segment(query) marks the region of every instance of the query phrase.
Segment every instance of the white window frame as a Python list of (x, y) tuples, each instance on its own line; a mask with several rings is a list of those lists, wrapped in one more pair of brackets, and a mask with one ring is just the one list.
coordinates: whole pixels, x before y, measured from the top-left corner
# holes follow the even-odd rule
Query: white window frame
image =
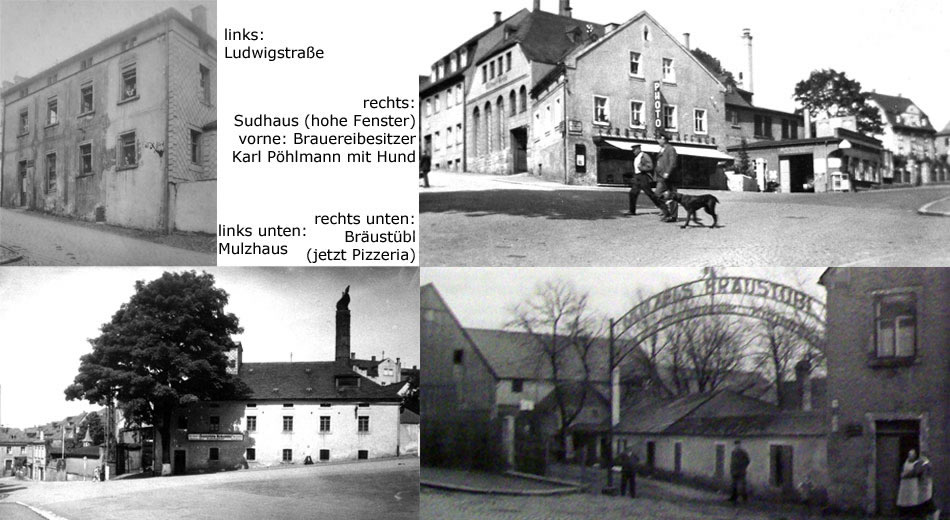
[[(644, 77), (642, 63), (642, 53), (634, 51), (629, 51), (629, 64), (628, 73), (630, 77), (638, 78), (643, 79)], [(638, 72), (636, 74), (630, 70), (635, 62), (636, 63)], [(636, 55), (636, 60), (634, 60), (634, 55)]]
[(462, 85), (460, 84), (456, 86), (455, 91), (455, 102), (457, 105), (462, 103)]
[(434, 106), (434, 113), (438, 113), (441, 109), (441, 95), (437, 93), (434, 97), (435, 101)]
[[(670, 105), (664, 105), (662, 114), (663, 118), (663, 128), (666, 130), (678, 130), (678, 109), (677, 105), (668, 104)], [(666, 113), (667, 109), (672, 109), (672, 118), (673, 126), (668, 126), (666, 119)]]
[[(662, 58), (662, 70), (663, 82), (666, 83), (675, 84), (677, 80), (676, 79), (676, 74), (675, 63), (673, 58)], [(669, 64), (669, 68), (667, 71), (667, 62)]]
[(455, 144), (458, 145), (462, 143), (462, 128), (461, 123), (460, 123), (456, 125), (455, 134)]
[(450, 126), (446, 128), (445, 141), (445, 148), (449, 148), (453, 146), (454, 142), (452, 136), (453, 130), (454, 129)]
[[(630, 122), (629, 126), (632, 128), (643, 129), (647, 126), (644, 118), (646, 105), (643, 101), (637, 100), (629, 100), (630, 108), (629, 112), (630, 118)], [(637, 102), (640, 106), (640, 124), (634, 124), (633, 113), (633, 104)]]
[[(694, 108), (694, 133), (704, 135), (708, 135), (708, 110), (700, 108)], [(698, 116), (698, 112), (702, 112), (702, 120)], [(701, 121), (702, 123), (702, 129), (699, 128), (700, 125), (696, 124)]]
[[(594, 125), (603, 126), (609, 126), (610, 122), (609, 97), (607, 96), (593, 95), (592, 98), (593, 103), (592, 106), (592, 120)], [(597, 103), (598, 99), (604, 99), (603, 110), (604, 120), (598, 120), (598, 108)]]
[(425, 115), (428, 117), (432, 115), (432, 102), (431, 98), (427, 98), (425, 101)]
[[(92, 80), (85, 82), (80, 85), (80, 95), (79, 99), (80, 111), (80, 116), (93, 113), (95, 110), (95, 89)], [(83, 107), (82, 105), (83, 99), (83, 92), (87, 87), (90, 92), (90, 100), (89, 109), (85, 111), (82, 111)]]

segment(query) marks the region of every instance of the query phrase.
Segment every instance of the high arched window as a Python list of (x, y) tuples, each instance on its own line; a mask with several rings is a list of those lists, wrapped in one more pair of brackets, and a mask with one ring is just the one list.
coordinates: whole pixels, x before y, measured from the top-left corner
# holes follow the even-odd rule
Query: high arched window
[(480, 115), (480, 111), (478, 107), (473, 110), (472, 119), (472, 136), (471, 147), (472, 145), (471, 154), (473, 156), (478, 156), (479, 152), (479, 140), (480, 128), (479, 130), (481, 116)]
[(487, 102), (484, 107), (485, 129), (486, 152), (490, 154), (493, 150), (492, 142), (494, 138), (492, 130), (493, 126), (492, 107), (491, 103)]
[(512, 89), (509, 95), (509, 102), (510, 116), (515, 116), (517, 113), (517, 96), (516, 91)]
[(522, 85), (519, 92), (520, 102), (519, 112), (522, 113), (527, 110), (527, 91), (526, 86)]
[(499, 95), (496, 101), (496, 133), (496, 138), (495, 142), (497, 149), (503, 149), (505, 146), (505, 127), (506, 113), (504, 109), (504, 101), (503, 97)]

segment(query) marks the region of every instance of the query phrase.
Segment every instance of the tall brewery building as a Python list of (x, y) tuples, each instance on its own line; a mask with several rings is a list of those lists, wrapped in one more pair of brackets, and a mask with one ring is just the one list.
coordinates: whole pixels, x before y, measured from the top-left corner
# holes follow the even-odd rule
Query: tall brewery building
[[(244, 363), (241, 345), (229, 352), (230, 371), (250, 387), (252, 394), (246, 401), (200, 402), (181, 407), (174, 414), (170, 446), (173, 473), (203, 472), (248, 467), (390, 457), (406, 453), (409, 447), (400, 444), (400, 408), (406, 383), (380, 384), (357, 372), (358, 364), (351, 353), (350, 334), (350, 313), (347, 296), (337, 303), (335, 357), (334, 361)], [(156, 451), (162, 444), (155, 440)], [(160, 453), (154, 459), (160, 461)]]
[(174, 9), (166, 10), (56, 64), (31, 77), (3, 84), (2, 192), (0, 198), (3, 208), (23, 208), (58, 215), (134, 228), (164, 231), (176, 230), (214, 232), (216, 223), (216, 41), (206, 30), (206, 9), (200, 6), (193, 9), (190, 20)]

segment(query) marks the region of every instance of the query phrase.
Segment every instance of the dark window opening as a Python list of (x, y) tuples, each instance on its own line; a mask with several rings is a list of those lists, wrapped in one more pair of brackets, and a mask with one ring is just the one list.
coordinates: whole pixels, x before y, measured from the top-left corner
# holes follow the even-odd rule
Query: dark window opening
[(210, 448), (209, 460), (214, 461), (220, 460), (219, 459), (219, 448), (215, 447), (211, 447), (213, 448)]
[(514, 393), (519, 393), (523, 391), (523, 382), (525, 382), (521, 379), (514, 379), (511, 384), (513, 394)]
[(178, 416), (178, 429), (188, 430), (188, 417), (186, 416)]
[(91, 175), (93, 170), (92, 165), (92, 144), (85, 144), (80, 146), (80, 175)]
[(293, 430), (293, 417), (291, 416), (284, 416), (283, 419), (283, 431), (286, 432), (292, 432)]
[(326, 433), (330, 432), (331, 420), (331, 416), (320, 416), (319, 423), (319, 431), (322, 433)]
[(323, 461), (330, 460), (330, 450), (326, 449), (321, 449), (319, 453), (319, 460)]
[(135, 132), (129, 132), (119, 136), (119, 149), (118, 166), (122, 168), (131, 168), (137, 166), (137, 149), (136, 136)]
[(460, 349), (456, 349), (453, 353), (453, 363), (457, 365), (461, 364), (463, 363), (464, 355), (464, 350)]
[(80, 96), (80, 115), (88, 113), (93, 111), (94, 104), (93, 103), (93, 86), (90, 84), (81, 87)]
[(291, 462), (292, 460), (292, 449), (283, 449), (282, 452), (282, 461), (285, 462)]
[(369, 416), (358, 416), (358, 433), (369, 433)]
[(368, 450), (358, 450), (358, 459), (361, 460), (368, 459)]
[(247, 431), (256, 431), (257, 422), (256, 420), (256, 416), (248, 416), (247, 419)]
[(210, 421), (209, 428), (211, 432), (216, 432), (220, 431), (220, 416), (210, 416)]
[(254, 448), (247, 448), (246, 451), (246, 458), (248, 461), (252, 461), (256, 460), (256, 449)]

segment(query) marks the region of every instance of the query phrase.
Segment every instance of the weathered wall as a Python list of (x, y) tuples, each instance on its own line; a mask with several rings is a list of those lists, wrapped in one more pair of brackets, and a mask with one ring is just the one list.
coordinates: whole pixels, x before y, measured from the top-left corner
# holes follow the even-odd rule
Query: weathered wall
[[(950, 322), (950, 306), (946, 297), (950, 292), (950, 270), (908, 268), (900, 269), (848, 268), (837, 270), (827, 282), (828, 336), (827, 363), (829, 400), (832, 404), (834, 429), (829, 439), (828, 455), (832, 482), (831, 496), (838, 504), (872, 510), (875, 506), (875, 439), (873, 422), (879, 418), (921, 420), (920, 445), (932, 462), (934, 471), (934, 493), (936, 497), (950, 497), (950, 479), (939, 477), (950, 475), (950, 380), (946, 377), (950, 362), (950, 334), (946, 325)], [(908, 288), (917, 295), (917, 355), (910, 363), (899, 365), (876, 365), (869, 351), (874, 343), (874, 292)]]
[(420, 424), (401, 424), (399, 428), (399, 455), (418, 455), (420, 447)]
[(216, 179), (203, 181), (185, 182), (172, 185), (170, 193), (170, 217), (173, 229), (178, 231), (216, 233)]
[[(216, 61), (213, 45), (203, 51), (196, 35), (186, 29), (177, 22), (172, 20), (169, 36), (169, 54), (168, 129), (167, 158), (169, 166), (169, 181), (174, 182), (212, 179), (216, 178), (216, 170), (202, 158), (200, 163), (192, 163), (191, 150), (191, 130), (202, 132), (203, 126), (216, 121), (216, 89), (217, 85), (216, 72)], [(210, 98), (206, 101), (200, 83), (200, 66), (206, 67), (210, 72)]]

